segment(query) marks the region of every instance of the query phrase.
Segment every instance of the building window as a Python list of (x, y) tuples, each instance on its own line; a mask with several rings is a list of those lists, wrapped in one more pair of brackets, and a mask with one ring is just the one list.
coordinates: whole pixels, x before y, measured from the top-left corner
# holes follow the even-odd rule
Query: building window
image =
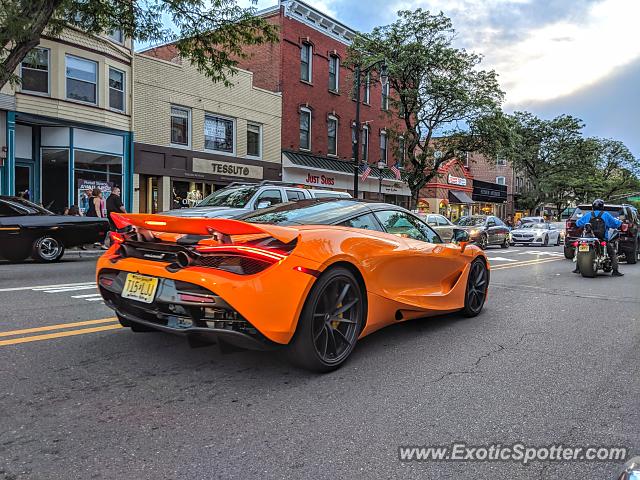
[(503, 155), (499, 154), (498, 155), (496, 159), (496, 165), (499, 166), (506, 166), (507, 164), (506, 158)]
[(332, 54), (329, 58), (329, 90), (335, 92), (339, 92), (339, 58)]
[(247, 155), (250, 156), (259, 158), (261, 157), (262, 143), (262, 126), (257, 124), (248, 123), (247, 128)]
[(311, 82), (312, 74), (312, 45), (303, 42), (301, 49), (301, 67), (300, 76), (301, 80)]
[(109, 68), (109, 107), (116, 110), (124, 112), (125, 110), (125, 73), (113, 68)]
[(496, 183), (500, 185), (506, 185), (506, 178), (503, 176), (499, 176), (497, 177), (496, 178)]
[(388, 110), (389, 108), (389, 85), (388, 83), (384, 85), (383, 84), (382, 89), (381, 106), (382, 110)]
[(367, 160), (368, 162), (368, 155), (369, 133), (369, 127), (365, 125), (362, 129), (361, 137), (362, 155), (362, 160), (366, 162)]
[(300, 110), (300, 149), (307, 150), (311, 150), (311, 141), (310, 137), (311, 125), (311, 111), (305, 107)]
[(115, 29), (110, 32), (107, 35), (109, 39), (119, 44), (123, 44), (124, 42), (124, 36), (122, 30), (118, 29)]
[(205, 115), (204, 135), (205, 139), (204, 149), (233, 154), (235, 151), (234, 131), (235, 133), (235, 121), (232, 119), (209, 115)]
[(464, 161), (464, 167), (469, 167), (469, 163), (470, 157), (469, 159), (470, 155), (469, 152), (465, 152)]
[(336, 117), (330, 116), (328, 119), (328, 155), (337, 155), (337, 141), (338, 121)]
[(93, 104), (97, 104), (97, 74), (98, 66), (97, 62), (68, 55), (66, 57), (66, 98), (69, 99)]
[(190, 109), (172, 106), (171, 109), (171, 144), (182, 146), (190, 146), (190, 123), (191, 113)]
[(370, 73), (367, 73), (367, 75), (365, 79), (364, 94), (363, 102), (366, 104), (370, 104), (370, 83), (371, 85), (370, 78)]
[(386, 164), (387, 162), (387, 134), (385, 131), (381, 131), (380, 134), (380, 161)]
[(45, 94), (49, 94), (49, 50), (44, 48), (35, 48), (28, 53), (22, 62), (21, 65), (22, 91), (35, 92)]

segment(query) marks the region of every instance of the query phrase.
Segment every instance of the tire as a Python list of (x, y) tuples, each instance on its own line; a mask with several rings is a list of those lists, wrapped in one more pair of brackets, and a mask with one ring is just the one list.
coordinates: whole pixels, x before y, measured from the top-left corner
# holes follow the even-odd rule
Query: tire
[(543, 242), (543, 246), (547, 247), (549, 243), (549, 239), (548, 235), (545, 235)]
[(637, 263), (639, 251), (638, 250), (639, 246), (638, 244), (638, 240), (636, 239), (632, 248), (633, 249), (625, 250), (625, 255), (626, 263), (629, 264), (635, 264)]
[(44, 236), (39, 238), (33, 243), (31, 257), (35, 260), (42, 263), (51, 263), (59, 261), (62, 257), (64, 253), (64, 245), (58, 240), (50, 236)]
[(489, 273), (487, 267), (482, 259), (476, 258), (471, 264), (465, 294), (465, 303), (462, 312), (466, 317), (475, 317), (480, 313), (484, 305), (489, 282)]
[(596, 255), (595, 251), (591, 250), (587, 253), (578, 253), (577, 262), (577, 266), (582, 276), (588, 278), (592, 278), (596, 277), (597, 273), (597, 269), (595, 267), (595, 263)]
[(481, 234), (477, 244), (480, 249), (485, 250), (488, 246), (488, 239), (486, 234)]
[(564, 248), (564, 254), (565, 258), (569, 260), (573, 260), (575, 253), (575, 249), (571, 247), (569, 247), (565, 245)]
[(505, 238), (503, 242), (500, 246), (502, 249), (508, 249), (510, 245), (510, 243), (508, 237), (505, 237)]
[(309, 293), (299, 319), (297, 328), (293, 339), (287, 348), (287, 354), (290, 361), (299, 367), (312, 371), (322, 373), (333, 371), (343, 365), (354, 349), (366, 315), (365, 295), (354, 275), (347, 268), (337, 267), (328, 270), (319, 277)]

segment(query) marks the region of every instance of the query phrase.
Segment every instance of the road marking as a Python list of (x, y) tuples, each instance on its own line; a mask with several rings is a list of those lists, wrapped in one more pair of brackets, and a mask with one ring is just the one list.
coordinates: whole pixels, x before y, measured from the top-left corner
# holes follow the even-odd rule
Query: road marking
[(44, 285), (34, 286), (20, 287), (16, 287), (6, 288), (0, 289), (0, 292), (20, 291), (27, 290), (39, 291), (47, 289), (57, 289), (67, 287), (73, 287), (93, 285), (95, 286), (95, 282), (83, 282), (81, 283), (62, 284)]
[(80, 290), (96, 289), (98, 287), (94, 284), (85, 286), (77, 287), (69, 287), (58, 289), (42, 290), (38, 290), (46, 293), (55, 293), (72, 292)]
[(88, 299), (92, 297), (101, 297), (101, 294), (99, 293), (94, 293), (94, 294), (76, 295), (72, 296), (72, 298), (77, 298), (79, 299), (86, 298)]
[(520, 252), (519, 255), (523, 255), (527, 254), (532, 255), (547, 255), (551, 256), (564, 257), (564, 254), (560, 252), (550, 251), (534, 251), (528, 250), (530, 251)]
[(517, 260), (509, 258), (503, 257), (487, 257), (488, 260), (493, 261), (503, 261), (512, 262), (516, 262)]
[(54, 330), (64, 329), (72, 327), (100, 324), (101, 323), (109, 323), (118, 321), (116, 317), (110, 317), (108, 318), (85, 321), (74, 322), (51, 325), (48, 326), (36, 327), (18, 330), (0, 332), (0, 337), (14, 336), (31, 333)]
[(525, 261), (512, 264), (508, 264), (491, 267), (492, 271), (519, 267), (530, 266), (560, 261), (565, 260), (562, 258), (552, 258), (550, 259)]
[(101, 296), (97, 296), (99, 297), (86, 298), (83, 300), (90, 301), (102, 301), (102, 297)]
[(53, 339), (86, 334), (119, 329), (124, 328), (118, 323), (116, 324), (107, 325), (96, 327), (88, 328), (77, 330), (68, 330), (54, 333), (39, 335), (23, 337), (0, 341), (0, 346), (5, 346), (31, 342)]

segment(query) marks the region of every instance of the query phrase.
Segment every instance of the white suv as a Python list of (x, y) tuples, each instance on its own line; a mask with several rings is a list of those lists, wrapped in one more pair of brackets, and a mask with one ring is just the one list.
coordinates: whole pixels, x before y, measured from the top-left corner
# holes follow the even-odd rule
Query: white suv
[(162, 213), (170, 216), (191, 217), (222, 218), (233, 218), (258, 209), (281, 203), (316, 198), (352, 198), (349, 193), (326, 190), (313, 190), (301, 188), (290, 184), (266, 181), (259, 184), (250, 184), (234, 183), (220, 190), (215, 191), (204, 199), (195, 207), (171, 210)]

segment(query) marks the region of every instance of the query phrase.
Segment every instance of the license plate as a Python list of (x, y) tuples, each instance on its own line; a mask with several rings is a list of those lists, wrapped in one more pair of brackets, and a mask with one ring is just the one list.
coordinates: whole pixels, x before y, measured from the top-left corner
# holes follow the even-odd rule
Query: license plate
[(154, 299), (158, 284), (158, 279), (154, 277), (150, 277), (132, 273), (128, 273), (126, 281), (121, 296), (130, 299), (146, 303), (152, 303)]
[(583, 244), (585, 245), (579, 245), (579, 251), (584, 252), (588, 252), (590, 248), (588, 244)]

